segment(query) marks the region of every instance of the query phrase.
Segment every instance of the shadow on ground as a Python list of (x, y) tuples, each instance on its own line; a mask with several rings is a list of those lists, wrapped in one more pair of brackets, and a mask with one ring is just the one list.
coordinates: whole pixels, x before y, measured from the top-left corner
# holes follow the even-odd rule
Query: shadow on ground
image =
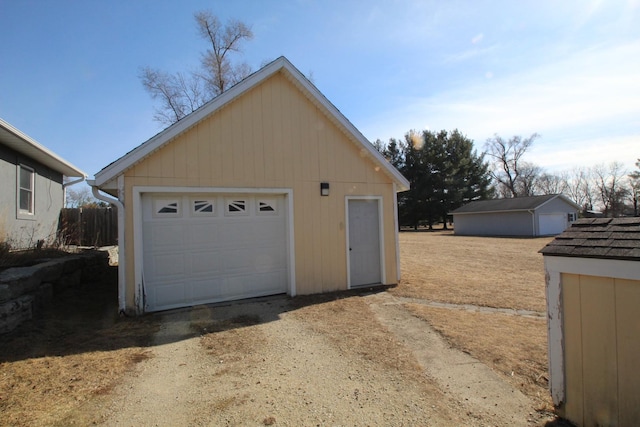
[[(55, 296), (49, 305), (37, 318), (23, 324), (9, 334), (0, 335), (0, 363), (51, 356), (63, 356), (98, 351), (108, 351), (133, 347), (148, 347), (191, 338), (195, 336), (278, 320), (282, 313), (308, 306), (373, 292), (385, 291), (389, 287), (361, 288), (356, 290), (290, 298), (284, 295), (197, 306), (134, 317), (122, 317), (118, 315), (117, 298), (117, 267), (112, 267), (99, 282), (82, 284)], [(153, 339), (161, 328), (166, 328), (169, 323), (189, 321), (188, 334), (161, 334), (161, 340)]]
[(576, 426), (572, 423), (564, 419), (560, 418), (557, 418), (553, 420), (546, 423), (544, 427), (574, 427)]

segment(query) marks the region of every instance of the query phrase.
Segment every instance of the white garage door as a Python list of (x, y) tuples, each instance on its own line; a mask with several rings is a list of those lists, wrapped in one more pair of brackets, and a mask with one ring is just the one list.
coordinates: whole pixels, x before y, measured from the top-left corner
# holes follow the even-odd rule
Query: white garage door
[(142, 199), (143, 229), (143, 277), (146, 311), (154, 311), (206, 303), (283, 293), (287, 291), (287, 260), (285, 199), (280, 195), (158, 194), (143, 194)]
[(542, 236), (552, 235), (556, 235), (562, 233), (567, 226), (567, 214), (563, 213), (559, 214), (540, 214), (539, 219), (539, 234)]

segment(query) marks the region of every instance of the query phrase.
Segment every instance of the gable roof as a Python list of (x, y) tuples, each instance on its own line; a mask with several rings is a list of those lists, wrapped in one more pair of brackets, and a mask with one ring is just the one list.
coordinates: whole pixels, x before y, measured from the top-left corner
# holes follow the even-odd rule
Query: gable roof
[(195, 125), (275, 74), (281, 72), (339, 128), (346, 134), (353, 143), (364, 149), (374, 163), (380, 166), (385, 173), (398, 185), (398, 191), (404, 191), (409, 189), (409, 183), (400, 172), (387, 161), (360, 132), (309, 80), (284, 57), (280, 57), (246, 78), (204, 105), (164, 130), (104, 168), (95, 175), (95, 185), (99, 187), (108, 183), (137, 163)]
[(577, 220), (561, 234), (539, 251), (544, 255), (571, 257), (600, 258), (628, 260), (640, 260), (640, 218), (585, 218)]
[(36, 141), (7, 122), (0, 118), (0, 143), (25, 156), (35, 160), (44, 165), (68, 177), (87, 177), (86, 173), (57, 155)]
[(581, 207), (561, 194), (523, 197), (473, 201), (451, 212), (453, 214), (493, 213), (496, 212), (506, 212), (529, 211), (537, 209), (557, 198), (561, 199), (576, 209)]

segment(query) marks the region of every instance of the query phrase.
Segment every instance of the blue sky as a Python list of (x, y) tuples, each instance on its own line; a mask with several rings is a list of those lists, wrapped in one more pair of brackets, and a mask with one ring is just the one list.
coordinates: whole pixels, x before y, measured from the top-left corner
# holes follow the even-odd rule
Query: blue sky
[(163, 129), (153, 118), (154, 103), (139, 81), (140, 67), (149, 66), (170, 72), (194, 70), (207, 43), (196, 35), (193, 13), (208, 8), (222, 19), (237, 18), (252, 26), (255, 39), (245, 44), (244, 59), (255, 69), (283, 54), (318, 86), (319, 90), (370, 140), (400, 138), (411, 129), (451, 130), (456, 128), (473, 140), (478, 150), (496, 133), (502, 136), (541, 134), (526, 159), (552, 172), (620, 160), (631, 170), (640, 154), (640, 0), (434, 1), (353, 0), (231, 1), (101, 0), (0, 0), (0, 117), (93, 176), (100, 169)]

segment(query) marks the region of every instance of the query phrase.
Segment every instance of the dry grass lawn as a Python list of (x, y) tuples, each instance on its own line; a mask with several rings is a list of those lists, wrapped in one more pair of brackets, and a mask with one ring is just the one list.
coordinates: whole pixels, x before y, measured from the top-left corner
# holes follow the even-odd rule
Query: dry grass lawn
[(456, 236), (450, 231), (442, 232), (400, 232), (400, 245), (402, 278), (401, 285), (391, 291), (396, 295), (459, 304), (473, 304), (490, 307), (533, 310), (541, 312), (545, 311), (545, 287), (543, 262), (542, 255), (537, 252), (553, 238), (504, 238)]
[[(461, 237), (445, 232), (400, 233), (402, 280), (398, 286), (389, 290), (394, 296), (417, 298), (404, 306), (415, 315), (427, 321), (453, 345), (481, 360), (538, 402), (540, 409), (551, 409), (547, 388), (546, 333), (545, 319), (429, 306), (429, 301), (545, 312), (543, 257), (537, 253), (551, 238), (509, 238)], [(105, 283), (72, 291), (77, 295), (65, 295), (43, 319), (0, 339), (0, 425), (54, 425), (68, 413), (82, 407), (84, 401), (108, 394), (137, 363), (151, 356), (147, 346), (158, 326), (154, 317), (118, 319), (113, 315), (116, 311), (115, 277), (105, 277)], [(419, 367), (411, 353), (380, 325), (361, 299), (348, 292), (341, 294), (300, 297), (293, 300), (294, 315), (333, 341), (342, 354), (354, 354), (360, 359), (406, 378), (419, 374)], [(209, 353), (223, 359), (258, 354), (262, 343), (240, 326), (252, 326), (259, 320), (250, 316), (233, 319), (228, 323), (210, 323), (194, 324), (194, 334), (209, 334), (202, 342)], [(436, 386), (424, 383), (424, 392), (437, 396)], [(443, 413), (451, 410), (443, 406)]]
[[(445, 232), (400, 233), (402, 281), (395, 289), (390, 290), (394, 295), (455, 304), (467, 304), (489, 307), (523, 309), (541, 312), (546, 311), (543, 257), (537, 253), (552, 238), (503, 238), (458, 236)], [(535, 399), (541, 409), (552, 410), (548, 389), (546, 317), (534, 318), (497, 313), (471, 311), (463, 309), (434, 307), (417, 303), (405, 305), (415, 315), (427, 321), (454, 346), (470, 354), (495, 370), (526, 394)]]
[(23, 426), (54, 425), (68, 412), (78, 407), (89, 399), (107, 394), (134, 365), (150, 356), (145, 347), (149, 338), (158, 326), (148, 319), (117, 319), (115, 284), (114, 277), (106, 277), (103, 283), (88, 284), (78, 289), (71, 289), (56, 299), (41, 319), (25, 324), (10, 334), (0, 338), (0, 425)]

